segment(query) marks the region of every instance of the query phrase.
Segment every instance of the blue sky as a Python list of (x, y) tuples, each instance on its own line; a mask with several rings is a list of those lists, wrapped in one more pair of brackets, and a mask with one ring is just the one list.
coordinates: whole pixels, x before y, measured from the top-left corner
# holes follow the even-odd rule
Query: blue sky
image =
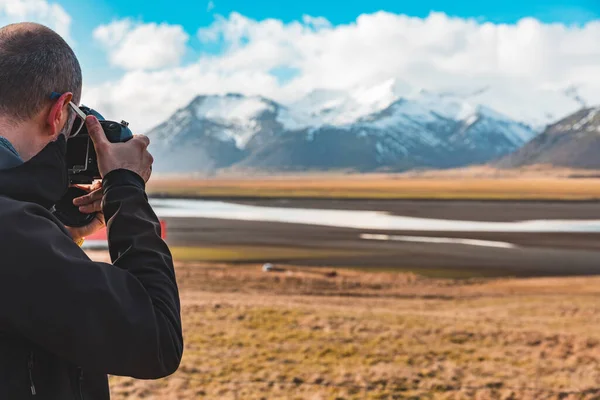
[(147, 0), (11, 0), (11, 7), (0, 0), (0, 24), (23, 21), (41, 22), (55, 29), (69, 40), (80, 60), (84, 74), (84, 102), (99, 109), (109, 118), (126, 118), (141, 132), (160, 122), (199, 94), (222, 94), (230, 92), (263, 96), (285, 104), (292, 104), (319, 90), (340, 93), (360, 103), (369, 102), (376, 108), (392, 99), (417, 95), (423, 91), (435, 93), (458, 93), (478, 105), (484, 105), (520, 121), (540, 125), (582, 106), (574, 98), (581, 98), (588, 104), (600, 104), (600, 0), (502, 0), (477, 2), (473, 0), (353, 0), (340, 1), (308, 0), (287, 2), (268, 0), (203, 0), (199, 1)]
[(368, 0), (325, 1), (319, 0), (291, 1), (287, 2), (268, 0), (243, 1), (239, 0), (215, 0), (212, 12), (207, 12), (208, 1), (126, 0), (97, 0), (90, 6), (75, 0), (61, 0), (60, 2), (76, 18), (80, 18), (93, 26), (113, 19), (127, 16), (150, 21), (175, 23), (183, 25), (188, 31), (193, 32), (200, 26), (207, 25), (211, 22), (213, 13), (226, 15), (234, 11), (254, 19), (276, 18), (287, 22), (300, 19), (305, 14), (325, 17), (334, 24), (347, 23), (355, 20), (358, 15), (382, 10), (391, 12), (423, 17), (434, 11), (441, 11), (453, 16), (481, 18), (489, 21), (511, 23), (527, 16), (534, 17), (544, 22), (580, 23), (598, 18), (600, 10), (600, 2), (596, 0), (509, 0), (476, 2), (472, 0), (439, 0), (419, 1), (409, 0)]
[(545, 23), (583, 24), (600, 17), (600, 0), (509, 0), (476, 2), (472, 0), (430, 0), (426, 1), (404, 0), (352, 0), (340, 1), (314, 0), (292, 1), (256, 0), (251, 1), (233, 0), (214, 0), (209, 10), (209, 1), (129, 0), (96, 0), (92, 3), (85, 3), (78, 0), (57, 0), (73, 18), (72, 32), (77, 42), (77, 49), (85, 68), (92, 72), (86, 81), (93, 84), (119, 75), (119, 68), (110, 68), (104, 56), (98, 54), (100, 47), (92, 41), (91, 32), (94, 27), (124, 18), (130, 18), (144, 23), (155, 22), (181, 25), (190, 36), (189, 49), (184, 60), (191, 62), (203, 53), (218, 53), (221, 48), (200, 43), (194, 35), (199, 28), (209, 26), (217, 15), (226, 16), (235, 11), (247, 17), (258, 20), (273, 18), (286, 22), (301, 20), (303, 15), (323, 16), (334, 25), (352, 23), (359, 15), (373, 13), (381, 10), (410, 16), (425, 17), (432, 11), (439, 11), (454, 16), (498, 23), (514, 23), (525, 17), (533, 17)]

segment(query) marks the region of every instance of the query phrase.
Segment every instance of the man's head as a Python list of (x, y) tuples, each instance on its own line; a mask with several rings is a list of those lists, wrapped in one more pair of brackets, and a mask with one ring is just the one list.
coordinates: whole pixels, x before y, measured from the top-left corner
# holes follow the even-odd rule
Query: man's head
[[(82, 77), (80, 65), (74, 53), (67, 43), (55, 32), (44, 26), (31, 23), (19, 23), (0, 28), (0, 136), (7, 137), (16, 148), (23, 159), (28, 160), (61, 134), (68, 131), (73, 120), (73, 111), (69, 109), (69, 100), (79, 104), (82, 87)], [(63, 94), (59, 99), (51, 99), (51, 92)]]

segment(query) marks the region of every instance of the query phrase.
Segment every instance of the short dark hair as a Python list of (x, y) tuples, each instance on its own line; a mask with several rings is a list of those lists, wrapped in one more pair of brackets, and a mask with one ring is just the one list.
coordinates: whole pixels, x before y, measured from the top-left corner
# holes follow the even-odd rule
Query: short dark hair
[(73, 51), (63, 38), (51, 29), (39, 24), (29, 23), (19, 23), (10, 25), (0, 28), (0, 114), (7, 116), (17, 121), (22, 121), (32, 118), (51, 102), (50, 96), (52, 92), (72, 92), (76, 103), (80, 102), (82, 85), (82, 75), (79, 63)]

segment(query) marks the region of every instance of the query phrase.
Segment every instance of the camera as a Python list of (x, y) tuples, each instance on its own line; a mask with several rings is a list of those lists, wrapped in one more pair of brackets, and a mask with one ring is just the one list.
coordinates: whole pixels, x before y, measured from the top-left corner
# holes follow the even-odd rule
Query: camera
[[(80, 184), (91, 184), (94, 180), (101, 179), (97, 161), (97, 155), (93, 143), (83, 119), (76, 119), (71, 132), (79, 132), (68, 137), (66, 154), (69, 180), (71, 185)], [(75, 186), (70, 186), (64, 197), (54, 206), (53, 213), (64, 225), (72, 227), (82, 227), (93, 221), (95, 214), (82, 214), (77, 207), (73, 205), (73, 199), (85, 195), (86, 191)], [(105, 120), (101, 114), (88, 107), (82, 106), (78, 108), (86, 115), (94, 115), (98, 120), (108, 140), (112, 143), (126, 142), (134, 136), (125, 121), (117, 122)]]
[[(69, 138), (67, 142), (67, 162), (70, 184), (89, 184), (96, 180), (101, 178), (98, 168), (97, 158), (92, 139), (90, 137), (84, 121), (80, 122), (84, 124), (77, 135)], [(96, 111), (88, 107), (80, 106), (80, 110), (87, 115), (94, 115), (99, 121), (108, 140), (113, 143), (126, 142), (134, 136), (128, 127), (128, 123), (122, 120), (120, 123), (105, 120), (103, 116)]]

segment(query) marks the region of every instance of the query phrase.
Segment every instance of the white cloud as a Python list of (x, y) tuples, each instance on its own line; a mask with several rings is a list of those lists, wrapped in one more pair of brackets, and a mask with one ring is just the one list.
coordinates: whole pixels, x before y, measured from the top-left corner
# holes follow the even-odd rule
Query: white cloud
[(70, 41), (70, 33), (71, 17), (59, 4), (48, 2), (44, 0), (0, 0), (0, 26), (20, 22), (35, 22), (46, 25), (54, 30), (62, 36), (68, 41)]
[(302, 19), (304, 24), (307, 26), (312, 27), (315, 29), (326, 28), (331, 28), (332, 26), (331, 24), (326, 18), (322, 17), (315, 17), (308, 15), (304, 15)]
[(207, 12), (211, 12), (215, 7), (215, 4), (213, 0), (209, 0), (209, 1), (207, 5)]
[[(163, 120), (197, 94), (235, 92), (263, 95), (285, 103), (294, 101), (316, 88), (344, 90), (378, 84), (389, 79), (396, 79), (403, 95), (408, 95), (420, 89), (439, 91), (474, 92), (485, 87), (490, 88), (477, 96), (477, 100), (515, 118), (527, 121), (541, 121), (549, 114), (555, 119), (575, 110), (579, 105), (563, 92), (570, 87), (577, 87), (580, 96), (590, 103), (600, 103), (600, 48), (597, 44), (600, 39), (600, 21), (590, 22), (583, 26), (567, 26), (559, 24), (543, 24), (534, 19), (526, 18), (513, 25), (487, 23), (469, 19), (452, 18), (440, 13), (433, 13), (426, 18), (415, 18), (383, 12), (362, 15), (352, 24), (333, 26), (324, 18), (304, 17), (302, 22), (285, 23), (274, 19), (256, 21), (233, 12), (228, 18), (218, 17), (212, 25), (197, 32), (201, 41), (223, 43), (225, 48), (222, 54), (203, 57), (192, 65), (151, 72), (128, 72), (121, 80), (86, 90), (86, 98), (111, 111), (119, 111), (113, 118), (129, 118), (134, 128), (142, 131)], [(281, 83), (269, 72), (282, 66), (298, 72), (290, 81)], [(127, 56), (137, 52), (133, 43)], [(120, 37), (120, 31), (115, 28), (115, 36)]]
[(153, 23), (146, 24), (136, 23), (128, 18), (97, 27), (93, 33), (93, 37), (104, 46), (109, 56), (110, 64), (129, 70), (148, 69), (157, 69), (178, 66), (185, 52), (189, 36), (180, 25), (157, 24)]

